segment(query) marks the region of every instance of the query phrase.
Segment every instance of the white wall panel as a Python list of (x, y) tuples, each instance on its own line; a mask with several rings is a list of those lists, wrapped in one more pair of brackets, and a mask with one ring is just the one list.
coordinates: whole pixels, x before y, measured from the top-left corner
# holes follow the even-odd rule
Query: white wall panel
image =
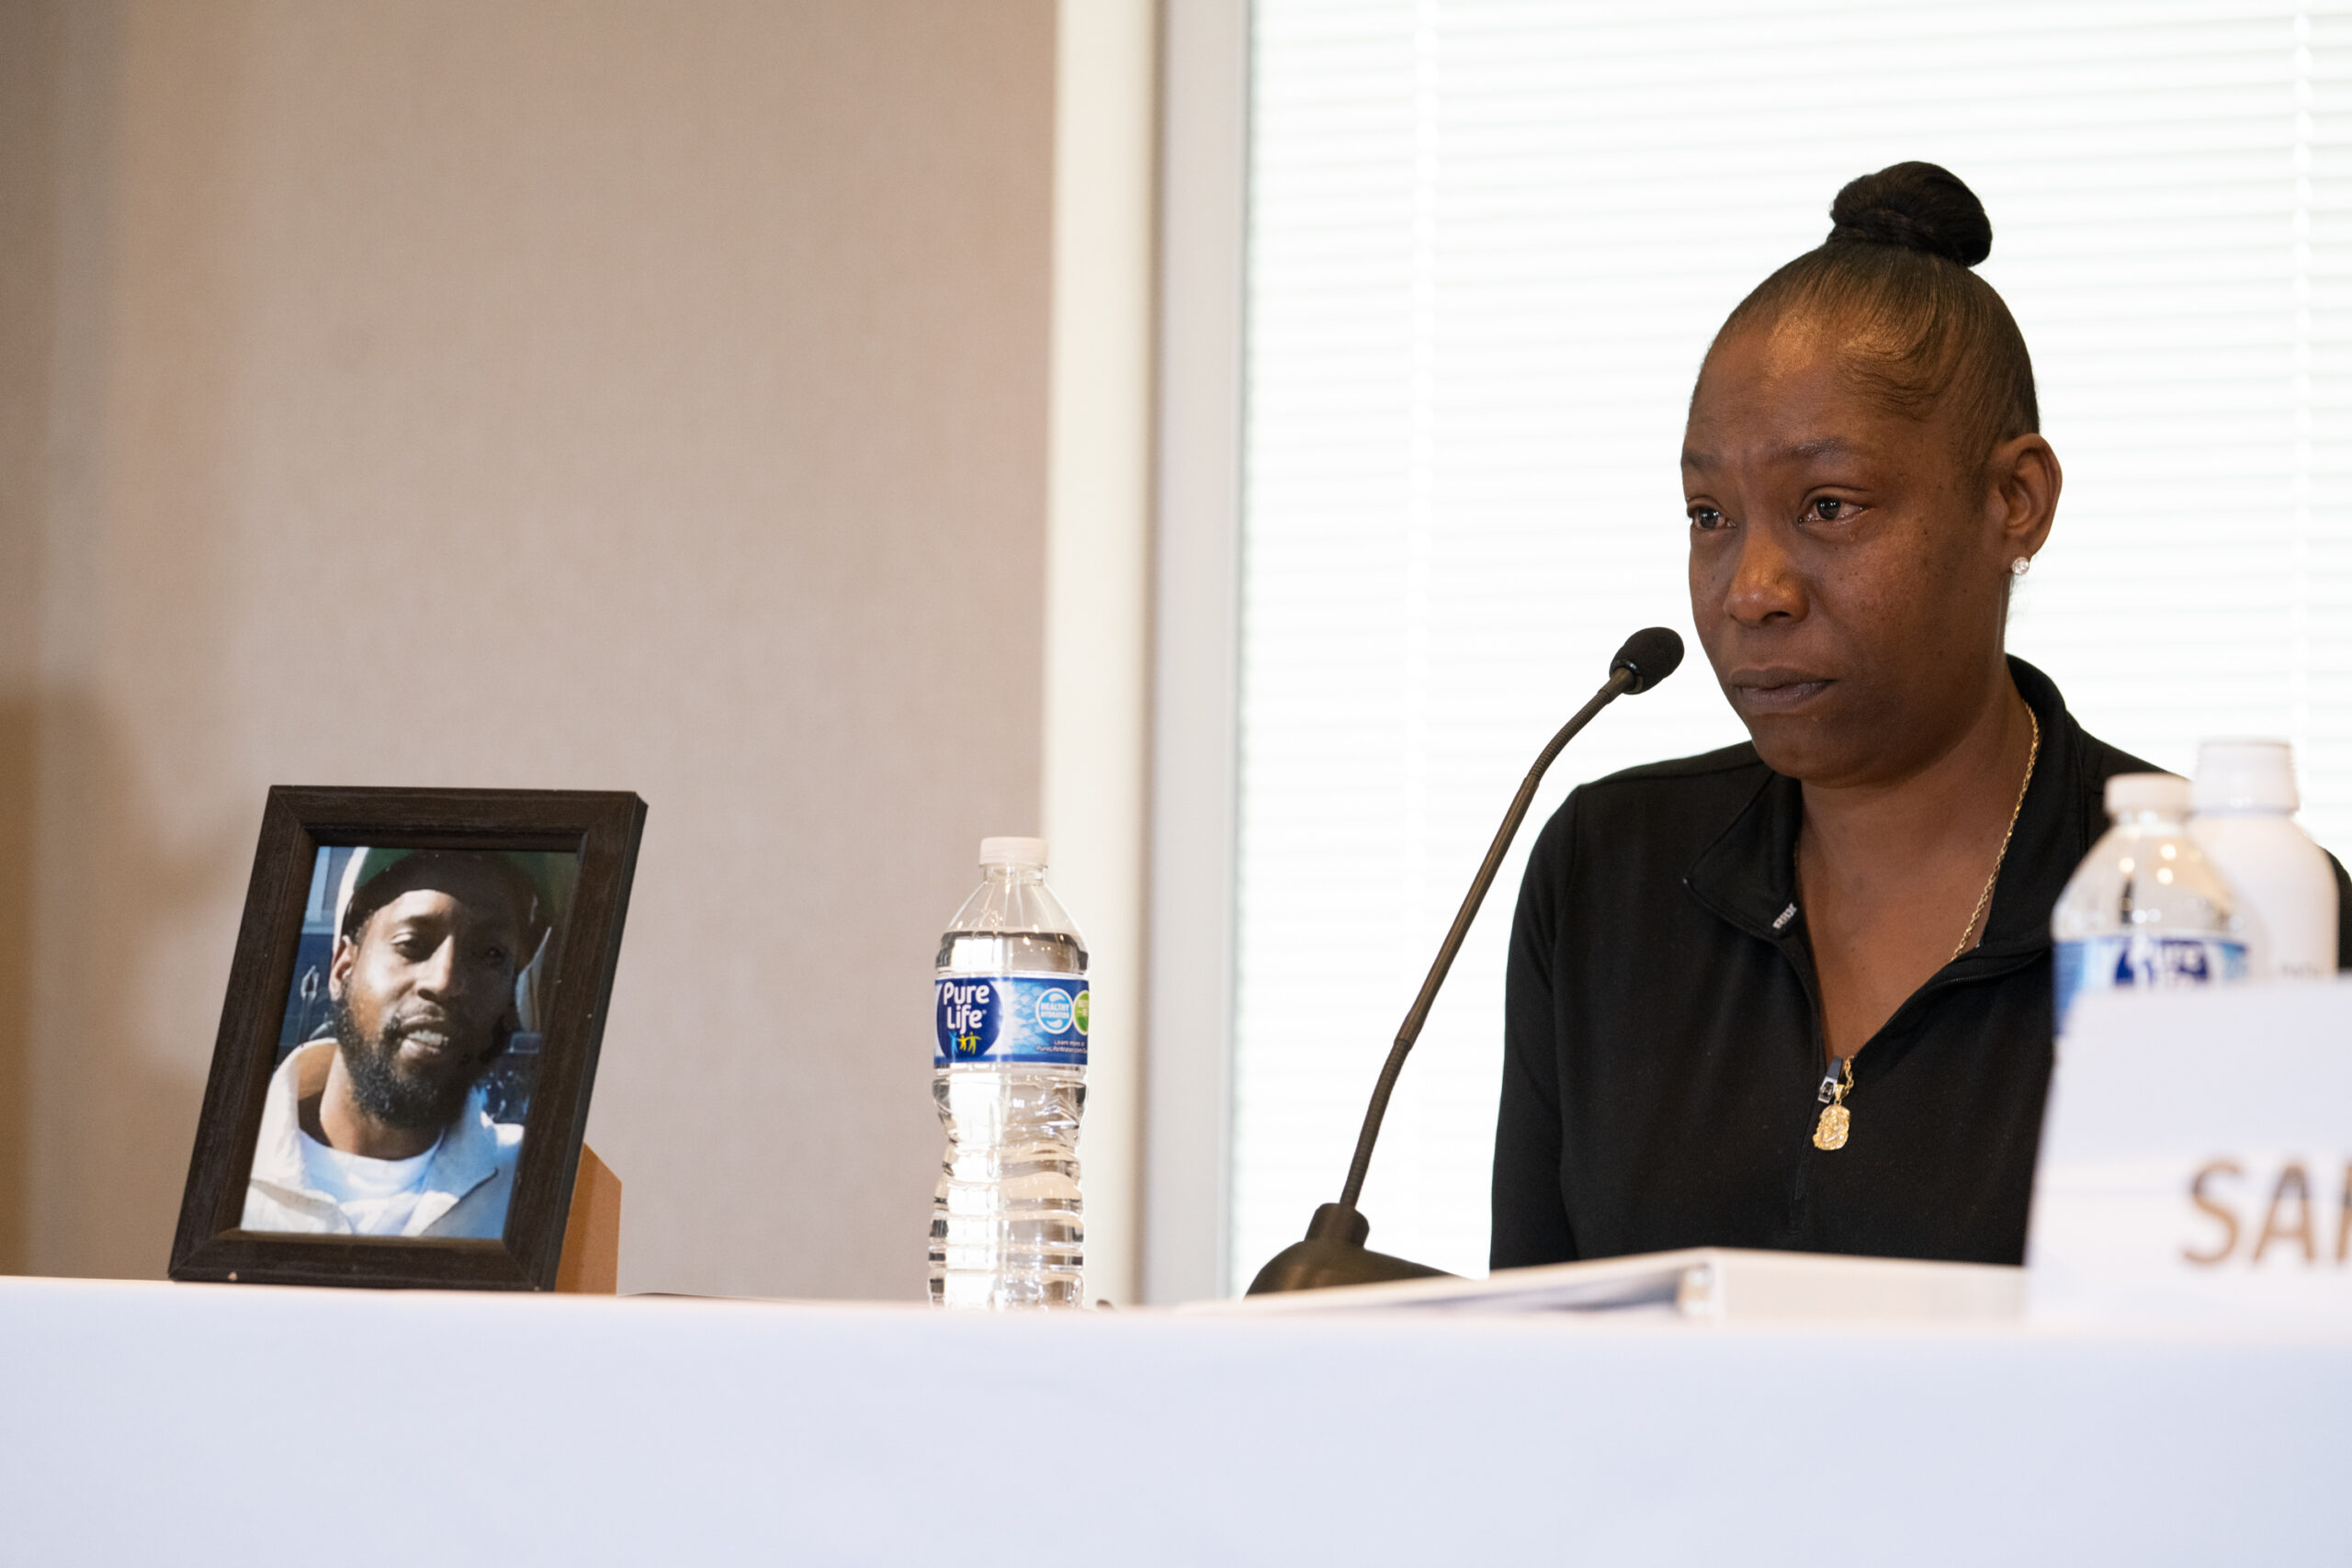
[(588, 1133), (625, 1183), (624, 1289), (919, 1299), (941, 1134), (929, 1093), (931, 971), (938, 930), (971, 886), (982, 833), (1033, 830), (1040, 818), (1056, 13), (1045, 0), (943, 6), (912, 0), (223, 2), (27, 0), (0, 9), (0, 566), (39, 576), (1, 589), (0, 884), (0, 1270), (158, 1276), (165, 1264), (262, 807), (271, 783), (634, 788), (650, 807)]

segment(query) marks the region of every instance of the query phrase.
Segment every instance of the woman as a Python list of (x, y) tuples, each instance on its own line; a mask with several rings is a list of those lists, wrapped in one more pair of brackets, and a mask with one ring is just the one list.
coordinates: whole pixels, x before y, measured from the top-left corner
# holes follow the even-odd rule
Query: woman
[(1856, 180), (1838, 195), (1829, 239), (1766, 279), (1726, 320), (1703, 362), (1690, 408), (1682, 465), (1690, 529), (1690, 589), (1701, 642), (1752, 743), (1619, 774), (1577, 790), (1540, 837), (1522, 885), (1510, 963), (1506, 1061), (1494, 1175), (1492, 1265), (1497, 1268), (1708, 1245), (2018, 1263), (2052, 1052), (2051, 910), (2066, 880), (2105, 826), (2103, 781), (2150, 766), (2085, 734), (2047, 677), (2002, 650), (2009, 592), (2049, 536), (2063, 475), (2039, 422), (2030, 355), (2005, 303), (1970, 267), (1990, 254), (1991, 228), (1974, 195), (1944, 169), (1915, 162)]

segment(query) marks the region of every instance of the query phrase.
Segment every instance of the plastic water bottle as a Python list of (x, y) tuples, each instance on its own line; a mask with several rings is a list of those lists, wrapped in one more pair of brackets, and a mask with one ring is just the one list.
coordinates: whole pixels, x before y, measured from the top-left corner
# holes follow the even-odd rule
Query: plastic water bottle
[(2232, 739), (2204, 742), (2192, 791), (2190, 834), (2237, 896), (2252, 978), (2315, 978), (2333, 976), (2337, 968), (2338, 896), (2334, 871), (2324, 852), (2291, 819), (2300, 805), (2290, 745), (2279, 740)]
[(988, 838), (980, 845), (983, 879), (944, 933), (937, 956), (934, 1097), (947, 1142), (935, 1198), (930, 1252), (930, 1291), (935, 1305), (995, 1310), (1081, 1305), (1083, 1231), (1077, 1154), (1091, 1009), (1085, 942), (1045, 882), (1046, 843), (1035, 838)]
[(2127, 987), (2166, 988), (2242, 980), (2247, 974), (2246, 951), (2232, 890), (2188, 833), (2189, 782), (2169, 773), (2117, 774), (2107, 781), (2105, 803), (2114, 825), (2093, 847), (2066, 886), (2053, 911), (2052, 932), (2056, 946), (2056, 1023), (2061, 1037), (2074, 1002), (2086, 991)]

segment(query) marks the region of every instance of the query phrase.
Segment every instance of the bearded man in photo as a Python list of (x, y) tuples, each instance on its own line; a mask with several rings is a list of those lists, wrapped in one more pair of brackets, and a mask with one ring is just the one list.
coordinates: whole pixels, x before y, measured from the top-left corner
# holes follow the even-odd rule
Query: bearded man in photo
[(351, 859), (328, 976), (333, 1035), (297, 1047), (275, 1070), (265, 1105), (242, 1224), (243, 1230), (406, 1237), (498, 1238), (503, 1233), (524, 1130), (489, 1116), (481, 1079), (517, 1028), (516, 981), (547, 934), (546, 900), (517, 858), (492, 852), (360, 850)]

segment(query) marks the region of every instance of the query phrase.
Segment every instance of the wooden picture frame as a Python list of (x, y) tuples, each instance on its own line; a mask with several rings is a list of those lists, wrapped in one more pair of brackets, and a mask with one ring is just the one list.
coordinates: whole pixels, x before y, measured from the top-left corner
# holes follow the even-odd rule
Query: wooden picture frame
[[(628, 792), (276, 787), (269, 791), (168, 1272), (175, 1280), (539, 1291), (555, 1289), (603, 1028), (647, 807)], [(318, 1234), (243, 1227), (264, 1114), (296, 992), (307, 910), (313, 910), (329, 849), (393, 860), (420, 852), (546, 865), (576, 855), (565, 906), (548, 926), (538, 952), (548, 962), (536, 1073), (520, 1124), (501, 1235), (495, 1239)]]

